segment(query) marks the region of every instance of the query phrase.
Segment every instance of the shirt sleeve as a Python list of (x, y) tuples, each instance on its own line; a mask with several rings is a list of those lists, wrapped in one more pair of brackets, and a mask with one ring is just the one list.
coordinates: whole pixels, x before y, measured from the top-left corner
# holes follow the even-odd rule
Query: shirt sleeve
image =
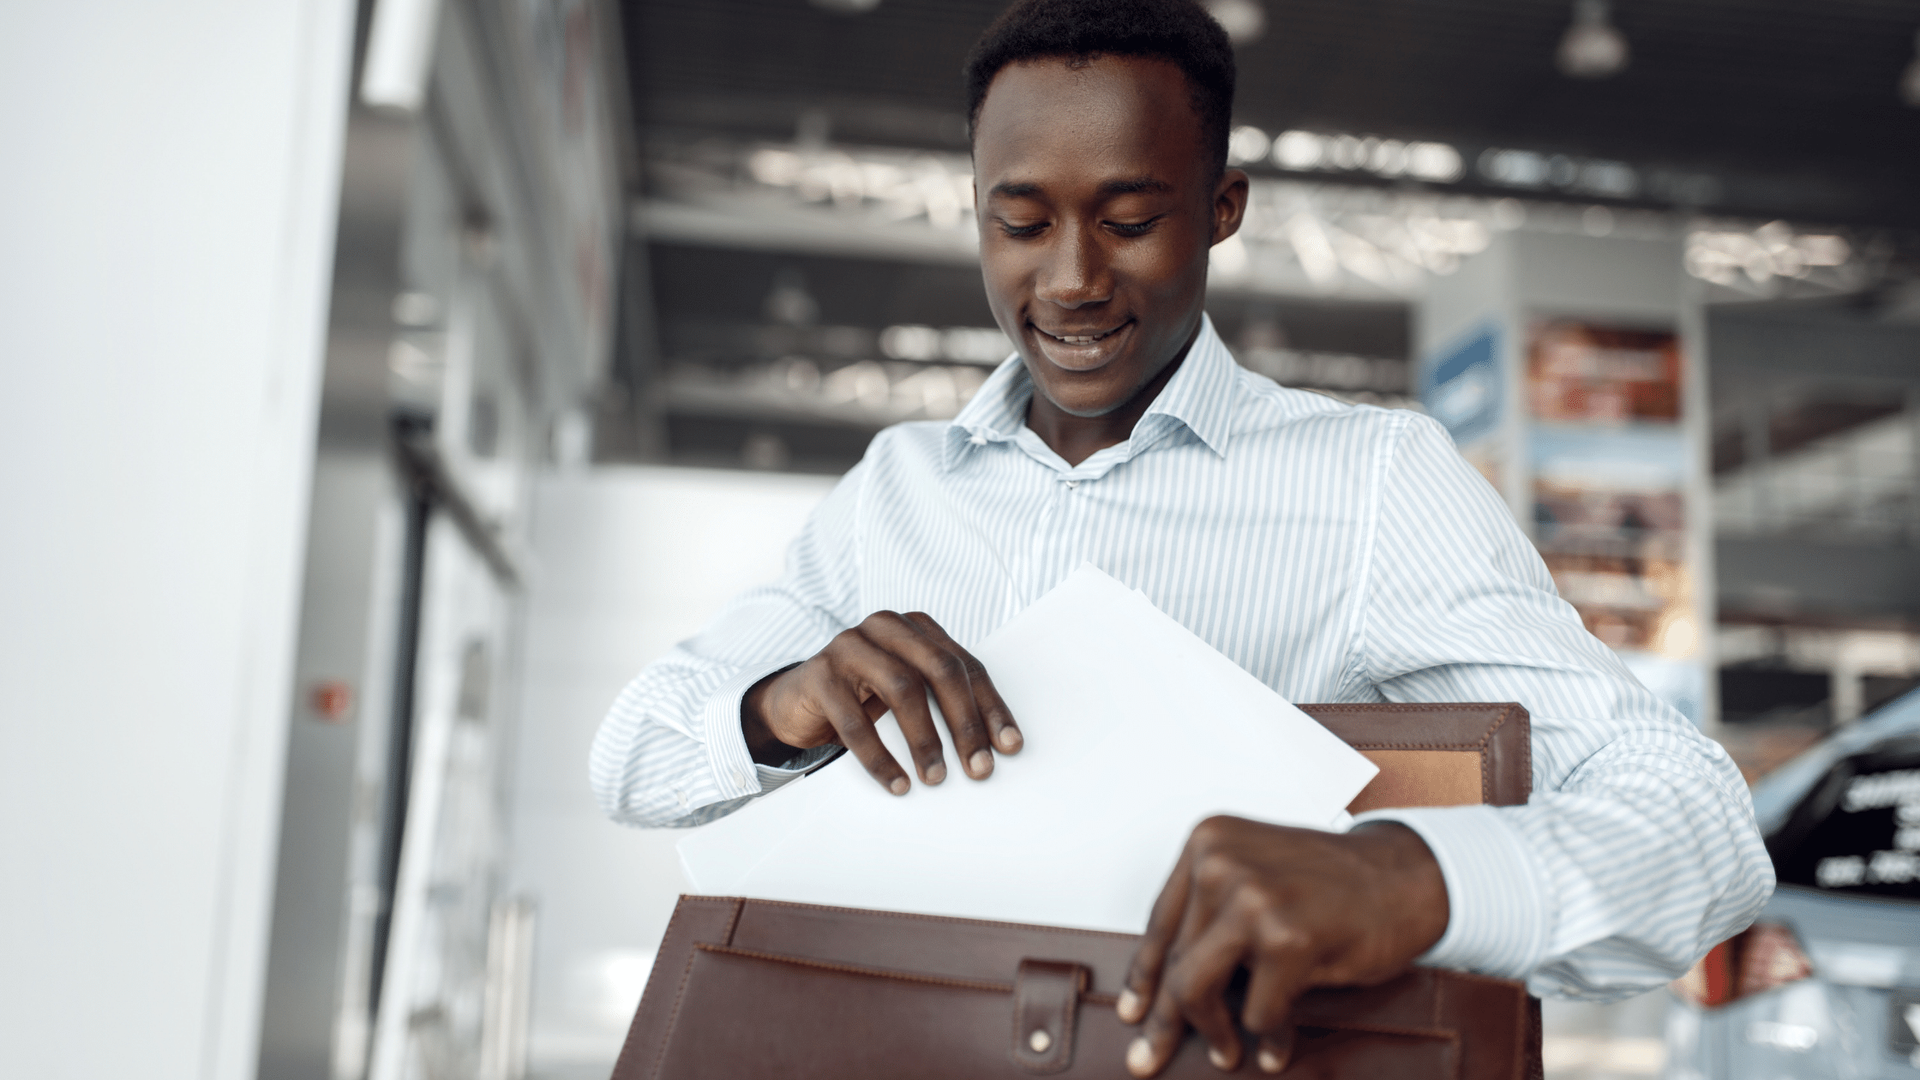
[(1425, 417), (1400, 413), (1398, 434), (1383, 460), (1356, 639), (1360, 678), (1394, 701), (1518, 701), (1530, 711), (1534, 792), (1527, 806), (1405, 809), (1372, 812), (1357, 820), (1398, 820), (1423, 836), (1447, 878), (1450, 926), (1422, 962), (1527, 980), (1534, 994), (1606, 1000), (1638, 993), (1679, 976), (1710, 947), (1748, 925), (1774, 888), (1774, 872), (1757, 829), (1746, 785), (1725, 751), (1636, 681), (1610, 649), (1587, 632), (1574, 608), (1559, 598), (1544, 564), (1493, 489), (1456, 453), (1443, 429)]
[(856, 529), (866, 464), (852, 469), (832, 490), (788, 549), (784, 574), (771, 585), (753, 589), (731, 601), (701, 632), (643, 670), (618, 696), (596, 734), (589, 765), (590, 782), (601, 810), (618, 823), (648, 827), (690, 827), (721, 817), (817, 766), (839, 750), (831, 745), (810, 750), (776, 768), (752, 761), (740, 725), (742, 696), (761, 678), (811, 657), (841, 631), (860, 621)]

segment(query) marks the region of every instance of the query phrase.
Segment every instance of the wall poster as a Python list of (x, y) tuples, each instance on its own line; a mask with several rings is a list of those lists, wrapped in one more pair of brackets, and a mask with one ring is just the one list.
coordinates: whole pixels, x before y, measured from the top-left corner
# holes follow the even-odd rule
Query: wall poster
[(1682, 424), (1682, 355), (1675, 332), (1555, 319), (1533, 323), (1528, 334), (1525, 389), (1530, 423), (1528, 462), (1532, 478), (1534, 538), (1561, 594), (1579, 613), (1591, 633), (1616, 650), (1640, 680), (1696, 723), (1702, 719), (1705, 689), (1693, 569), (1689, 562), (1687, 488), (1692, 467), (1690, 443)]

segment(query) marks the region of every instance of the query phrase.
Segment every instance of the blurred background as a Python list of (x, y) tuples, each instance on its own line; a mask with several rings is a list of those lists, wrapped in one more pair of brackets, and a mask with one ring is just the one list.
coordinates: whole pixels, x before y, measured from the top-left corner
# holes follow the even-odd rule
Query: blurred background
[[(618, 688), (736, 591), (777, 574), (786, 538), (883, 425), (952, 416), (1009, 351), (980, 290), (960, 64), (999, 0), (178, 0), (168, 5), (17, 0), (0, 15), (0, 687), (0, 1057), (9, 1075), (421, 1080), (605, 1077), (681, 882), (672, 836), (619, 829), (600, 817), (585, 786), (587, 743)], [(1253, 179), (1246, 228), (1213, 251), (1208, 312), (1242, 364), (1290, 386), (1439, 418), (1537, 542), (1563, 595), (1648, 686), (1727, 746), (1760, 793), (1785, 896), (1764, 925), (1666, 991), (1612, 1005), (1548, 1004), (1549, 1077), (1920, 1076), (1920, 481), (1920, 0), (1208, 0), (1235, 42), (1241, 78), (1231, 156)]]

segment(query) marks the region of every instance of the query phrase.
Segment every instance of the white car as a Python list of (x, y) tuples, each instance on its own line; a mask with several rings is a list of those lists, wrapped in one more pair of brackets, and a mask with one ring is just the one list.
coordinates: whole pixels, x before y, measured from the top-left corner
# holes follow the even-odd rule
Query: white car
[(1914, 691), (1830, 736), (1757, 784), (1754, 806), (1781, 884), (1751, 929), (1720, 945), (1673, 986), (1676, 998), (1667, 1018), (1668, 1080), (1771, 1080), (1775, 1078), (1920, 1078), (1920, 691)]

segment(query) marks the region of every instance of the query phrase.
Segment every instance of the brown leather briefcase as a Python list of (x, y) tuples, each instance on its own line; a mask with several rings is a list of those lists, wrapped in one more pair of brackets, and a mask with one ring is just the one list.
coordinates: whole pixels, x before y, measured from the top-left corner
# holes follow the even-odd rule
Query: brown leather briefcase
[[(945, 1080), (1041, 1076), (1125, 1078), (1124, 1053), (1136, 1030), (1119, 1022), (1113, 1008), (1138, 938), (1132, 935), (723, 897), (683, 896), (670, 923), (612, 1080), (696, 1080), (763, 1076), (839, 1080), (909, 1077)], [(1312, 990), (1295, 1006), (1296, 1056), (1284, 1076), (1340, 1080), (1535, 1080), (1541, 1076), (1539, 1006), (1518, 982), (1416, 967), (1379, 987)], [(1300, 706), (1380, 766), (1381, 772), (1349, 807), (1356, 812), (1380, 807), (1524, 803), (1530, 790), (1530, 743), (1526, 710), (1514, 704)], [(1197, 1036), (1191, 1036), (1162, 1075), (1173, 1079), (1218, 1076)], [(1255, 1073), (1249, 1051), (1240, 1070)]]

